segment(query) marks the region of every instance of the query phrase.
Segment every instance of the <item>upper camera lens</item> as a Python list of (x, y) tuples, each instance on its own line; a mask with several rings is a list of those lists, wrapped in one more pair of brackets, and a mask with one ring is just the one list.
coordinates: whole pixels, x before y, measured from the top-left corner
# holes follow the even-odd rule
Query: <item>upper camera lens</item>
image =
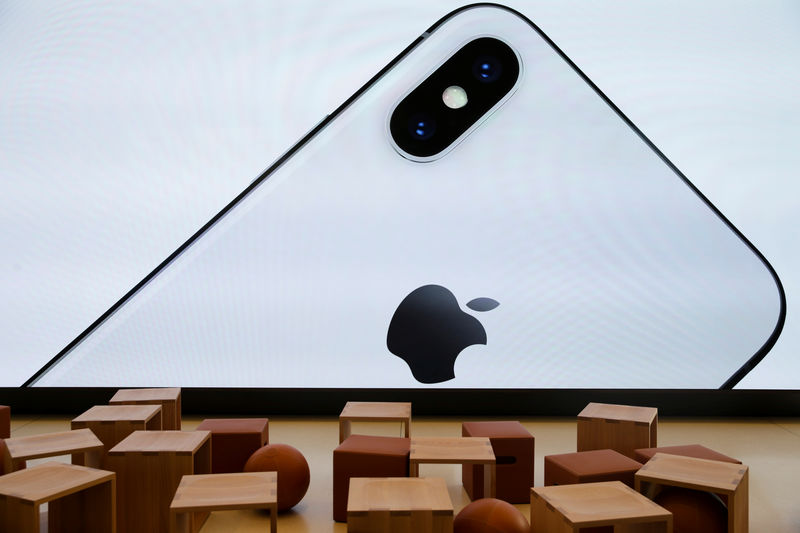
[(473, 75), (480, 81), (486, 83), (496, 81), (500, 76), (502, 72), (502, 64), (494, 56), (482, 55), (477, 58), (473, 64)]
[(419, 140), (426, 140), (432, 137), (436, 130), (436, 121), (428, 115), (423, 113), (418, 113), (410, 116), (408, 123), (408, 130), (412, 138)]

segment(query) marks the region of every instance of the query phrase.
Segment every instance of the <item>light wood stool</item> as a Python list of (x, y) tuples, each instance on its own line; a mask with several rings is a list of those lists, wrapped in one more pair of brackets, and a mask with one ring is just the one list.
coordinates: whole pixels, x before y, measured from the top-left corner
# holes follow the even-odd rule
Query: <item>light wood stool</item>
[(649, 497), (655, 497), (659, 486), (672, 486), (705, 491), (726, 496), (728, 513), (727, 533), (747, 533), (749, 526), (748, 500), (749, 496), (749, 472), (747, 466), (726, 462), (657, 453), (635, 475), (635, 489)]
[(115, 500), (115, 473), (56, 462), (50, 462), (0, 477), (0, 531), (19, 533), (40, 533), (40, 508), (43, 503), (48, 503), (48, 533), (67, 533), (75, 531), (98, 533), (116, 533)]
[(594, 403), (589, 403), (578, 416), (577, 431), (577, 452), (601, 449), (612, 449), (630, 458), (635, 460), (635, 450), (639, 448), (649, 448), (657, 446), (657, 436), (658, 412), (656, 408)]
[(257, 509), (268, 509), (270, 514), (270, 533), (277, 533), (277, 472), (254, 472), (252, 473), (228, 473), (204, 475), (185, 475), (182, 479), (170, 506), (171, 533), (189, 533), (191, 526), (190, 513), (209, 512), (224, 510)]
[[(134, 431), (139, 430), (161, 430), (161, 407), (157, 405), (103, 405), (92, 407), (71, 421), (72, 430), (89, 428), (105, 446), (105, 450), (111, 449)], [(105, 461), (105, 452), (101, 462)]]
[(444, 479), (438, 478), (351, 478), (348, 498), (347, 515), (347, 533), (404, 533), (408, 532), (421, 533), (453, 533), (453, 507)]
[(401, 422), (404, 427), (404, 437), (408, 438), (410, 434), (411, 410), (411, 403), (393, 402), (347, 402), (339, 417), (339, 444), (352, 434), (352, 422)]
[(531, 488), (531, 533), (578, 533), (581, 529), (589, 527), (614, 526), (614, 532), (635, 533), (673, 533), (673, 518), (670, 512), (618, 481)]
[(30, 436), (12, 438), (5, 440), (7, 451), (3, 458), (6, 473), (9, 473), (24, 467), (27, 460), (73, 454), (73, 463), (99, 468), (104, 450), (104, 445), (89, 428), (71, 431), (49, 433)]
[[(118, 485), (118, 533), (168, 533), (170, 524), (170, 504), (182, 477), (186, 475), (211, 474), (211, 450), (210, 431), (183, 432), (179, 431), (135, 431), (109, 451), (106, 462), (109, 468), (117, 473)], [(209, 513), (195, 513), (190, 516), (192, 533), (198, 531)]]
[(443, 464), (484, 465), (484, 470), (482, 496), (494, 498), (496, 494), (496, 458), (489, 438), (485, 437), (422, 437), (420, 438), (411, 438), (411, 444), (409, 462), (409, 476), (414, 477), (419, 477), (419, 464)]
[(162, 430), (181, 430), (181, 414), (182, 410), (181, 401), (181, 388), (150, 388), (148, 389), (119, 389), (109, 402), (109, 404), (161, 405)]

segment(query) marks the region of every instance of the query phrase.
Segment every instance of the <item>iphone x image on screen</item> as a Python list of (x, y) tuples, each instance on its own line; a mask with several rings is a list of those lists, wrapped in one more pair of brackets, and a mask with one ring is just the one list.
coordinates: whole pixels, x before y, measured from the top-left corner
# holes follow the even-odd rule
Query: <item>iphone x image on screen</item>
[(786, 304), (779, 278), (766, 260), (565, 55), (533, 23), (515, 11), (496, 5), (466, 7), (445, 16), (283, 156), (193, 237), (27, 382), (36, 386), (158, 386), (300, 388), (730, 388), (764, 357), (780, 335)]

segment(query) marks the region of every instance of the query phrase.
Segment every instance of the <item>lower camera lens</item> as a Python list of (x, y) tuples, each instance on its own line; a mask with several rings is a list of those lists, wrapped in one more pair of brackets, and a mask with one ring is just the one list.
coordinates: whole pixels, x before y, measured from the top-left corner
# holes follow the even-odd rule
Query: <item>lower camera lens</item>
[(494, 57), (486, 55), (482, 55), (477, 58), (473, 64), (473, 74), (480, 82), (489, 83), (495, 81), (499, 78), (502, 72), (502, 64)]
[(408, 123), (408, 130), (412, 138), (419, 140), (426, 140), (432, 137), (436, 130), (436, 121), (428, 115), (423, 113), (418, 113), (410, 116)]

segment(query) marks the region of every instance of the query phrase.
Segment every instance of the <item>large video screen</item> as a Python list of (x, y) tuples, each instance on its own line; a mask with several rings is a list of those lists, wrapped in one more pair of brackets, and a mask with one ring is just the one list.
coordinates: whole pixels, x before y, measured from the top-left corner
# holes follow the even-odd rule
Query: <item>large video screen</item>
[[(800, 289), (800, 250), (794, 241), (800, 218), (795, 170), (800, 167), (800, 108), (793, 92), (800, 77), (800, 28), (794, 3), (754, 7), (660, 2), (643, 5), (525, 2), (511, 4), (547, 36), (510, 11), (494, 8), (468, 9), (425, 31), (460, 4), (452, 2), (327, 3), (309, 0), (289, 3), (62, 3), (10, 2), (0, 9), (0, 200), (2, 253), (0, 387), (162, 386), (296, 388), (633, 389), (800, 389), (800, 323), (794, 322), (790, 304)], [(423, 147), (467, 119), (454, 118), (483, 100), (490, 103), (443, 151), (430, 157)], [(453, 71), (436, 112), (427, 109), (414, 88)], [(468, 46), (482, 47), (467, 58), (464, 79), (450, 66)], [(490, 95), (504, 79), (507, 93)]]

